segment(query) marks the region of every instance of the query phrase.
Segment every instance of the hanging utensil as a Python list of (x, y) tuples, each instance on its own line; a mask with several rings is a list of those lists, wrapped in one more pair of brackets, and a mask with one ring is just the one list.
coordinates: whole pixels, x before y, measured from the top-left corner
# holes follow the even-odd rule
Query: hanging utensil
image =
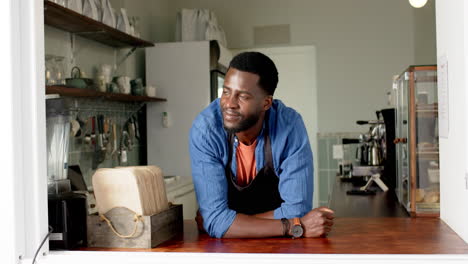
[(137, 116), (133, 116), (134, 121), (133, 124), (134, 122), (135, 133), (135, 137), (139, 142), (140, 138), (140, 134), (139, 127), (138, 118)]
[(112, 134), (112, 124), (111, 119), (107, 118), (105, 118), (104, 127), (104, 132), (105, 138), (104, 143), (106, 150), (106, 159), (111, 158), (111, 156), (113, 152), (112, 139), (113, 141)]
[(113, 143), (112, 150), (113, 148), (111, 155), (113, 159), (116, 158), (117, 158), (118, 151), (117, 138), (117, 132), (116, 125), (114, 122), (112, 125), (112, 137)]
[(106, 149), (105, 148), (103, 140), (104, 132), (104, 116), (102, 115), (98, 115), (98, 129), (99, 137), (98, 135), (99, 151), (99, 158), (98, 162), (101, 163), (105, 160)]
[(99, 145), (96, 139), (96, 119), (93, 115), (92, 120), (92, 136), (91, 134), (92, 141), (93, 147), (94, 145), (94, 150), (92, 162), (92, 168), (93, 170), (97, 169), (98, 166), (100, 162), (99, 163), (100, 157), (100, 152)]

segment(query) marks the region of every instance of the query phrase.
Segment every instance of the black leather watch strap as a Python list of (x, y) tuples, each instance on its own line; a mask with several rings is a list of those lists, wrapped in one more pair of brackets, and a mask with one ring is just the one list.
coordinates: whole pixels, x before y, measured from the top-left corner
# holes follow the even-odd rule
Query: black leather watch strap
[(288, 233), (290, 229), (290, 223), (288, 219), (284, 218), (281, 219), (281, 220), (283, 227), (283, 236), (288, 236)]

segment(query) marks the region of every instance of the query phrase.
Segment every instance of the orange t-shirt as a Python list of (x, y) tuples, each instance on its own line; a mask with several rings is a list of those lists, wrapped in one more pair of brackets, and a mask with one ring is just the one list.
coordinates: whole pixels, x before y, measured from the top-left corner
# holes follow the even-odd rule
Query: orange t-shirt
[(239, 141), (239, 144), (236, 152), (237, 172), (237, 184), (242, 187), (248, 185), (255, 177), (257, 173), (256, 169), (255, 150), (257, 143), (256, 139), (255, 142), (249, 146), (245, 145)]

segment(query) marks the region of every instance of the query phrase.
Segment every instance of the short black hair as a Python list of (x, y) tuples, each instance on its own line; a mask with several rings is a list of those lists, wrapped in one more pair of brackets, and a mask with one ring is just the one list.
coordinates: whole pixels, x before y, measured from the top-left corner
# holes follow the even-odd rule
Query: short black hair
[(258, 52), (242, 52), (233, 58), (230, 63), (229, 68), (234, 68), (238, 70), (253, 73), (259, 75), (259, 80), (258, 85), (269, 95), (273, 95), (278, 83), (278, 72), (276, 67), (273, 61), (269, 57), (262, 53)]

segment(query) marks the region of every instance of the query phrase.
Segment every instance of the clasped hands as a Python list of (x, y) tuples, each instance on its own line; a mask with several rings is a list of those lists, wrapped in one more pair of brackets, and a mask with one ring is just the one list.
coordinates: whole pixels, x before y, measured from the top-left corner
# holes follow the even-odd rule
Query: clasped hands
[[(334, 211), (329, 208), (325, 207), (319, 207), (310, 211), (300, 218), (300, 221), (304, 230), (303, 237), (326, 237), (331, 230), (334, 223)], [(195, 220), (196, 220), (199, 231), (205, 231), (203, 227), (203, 218), (198, 210)], [(292, 221), (290, 218), (290, 226), (292, 226)], [(289, 235), (291, 235), (289, 231)]]

